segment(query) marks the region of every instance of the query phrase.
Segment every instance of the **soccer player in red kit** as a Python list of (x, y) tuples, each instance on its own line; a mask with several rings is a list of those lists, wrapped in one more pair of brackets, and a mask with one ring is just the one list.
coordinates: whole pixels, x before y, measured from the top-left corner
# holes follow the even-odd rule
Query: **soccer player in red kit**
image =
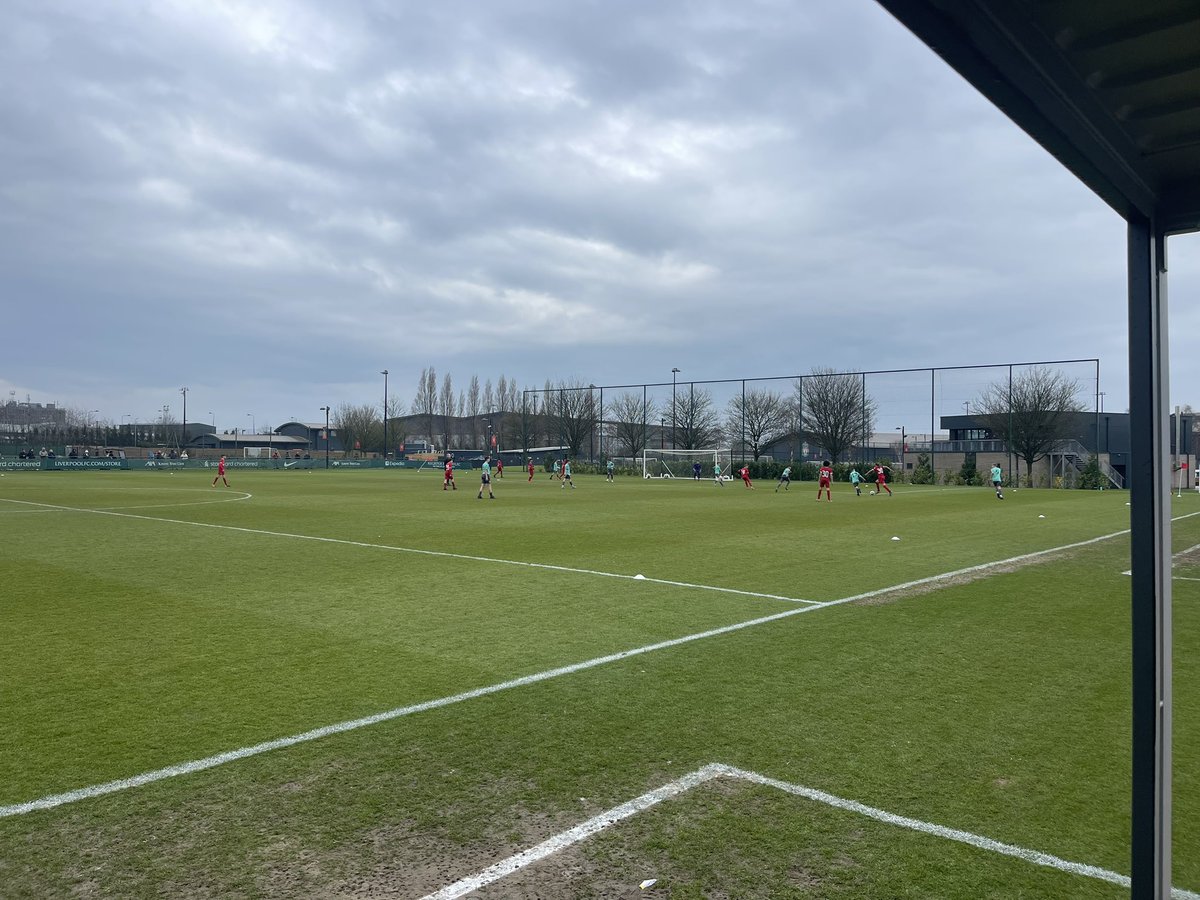
[(532, 458), (529, 458), (527, 462), (528, 480), (530, 482), (532, 482), (534, 478), (535, 467)]
[(738, 471), (746, 487), (750, 489), (754, 489), (751, 483), (748, 466), (744, 466)]
[(828, 501), (832, 502), (831, 491), (831, 484), (833, 476), (833, 470), (829, 460), (824, 460), (822, 465), (819, 469), (818, 474), (819, 483), (817, 501), (820, 502), (821, 498), (821, 491), (824, 490)]
[(226, 458), (223, 454), (220, 458), (218, 465), (218, 471), (216, 477), (213, 478), (212, 486), (216, 486), (218, 480), (223, 481), (225, 486), (230, 487), (226, 477)]
[(457, 490), (454, 480), (453, 469), (453, 462), (452, 457), (448, 457), (445, 465), (443, 491), (447, 489), (448, 485), (450, 489)]
[(498, 456), (496, 464), (496, 473), (497, 477), (503, 477), (503, 459)]
[(891, 471), (890, 467), (877, 463), (871, 471), (875, 475), (877, 487), (876, 494), (886, 490), (890, 497), (892, 492), (886, 483), (886, 477), (883, 470)]

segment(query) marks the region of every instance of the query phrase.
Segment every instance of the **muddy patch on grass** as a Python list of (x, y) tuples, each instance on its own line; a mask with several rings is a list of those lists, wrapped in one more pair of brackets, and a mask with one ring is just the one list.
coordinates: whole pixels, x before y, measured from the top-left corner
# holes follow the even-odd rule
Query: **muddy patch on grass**
[(916, 585), (886, 590), (878, 594), (853, 601), (851, 605), (875, 606), (889, 604), (900, 600), (932, 593), (950, 587), (966, 585), (997, 575), (1012, 573), (1031, 567), (1061, 560), (1067, 558), (1071, 555), (1070, 551), (1061, 551), (1023, 560), (999, 564), (978, 570), (949, 575)]

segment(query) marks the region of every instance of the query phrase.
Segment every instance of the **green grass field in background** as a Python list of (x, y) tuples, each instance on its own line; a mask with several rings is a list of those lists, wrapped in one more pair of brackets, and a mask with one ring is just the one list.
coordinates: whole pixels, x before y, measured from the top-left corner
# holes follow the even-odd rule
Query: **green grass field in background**
[[(815, 485), (740, 485), (583, 477), (573, 492), (541, 474), (497, 479), (495, 501), (478, 500), (470, 471), (449, 494), (435, 472), (231, 472), (231, 490), (213, 489), (203, 472), (9, 473), (0, 483), (0, 716), (0, 806), (11, 805), (785, 611), (1118, 532), (1128, 526), (1127, 493), (1019, 490), (999, 503), (988, 489), (896, 488), (896, 497), (858, 497), (841, 485), (832, 504), (815, 502)], [(1017, 565), (802, 613), (54, 809), (0, 818), (0, 896), (420, 896), (710, 762), (722, 762), (894, 812), (1124, 873), (1129, 870), (1129, 541), (1121, 536)], [(641, 879), (659, 878), (651, 894), (680, 897), (1122, 897), (1123, 889), (865, 819), (762, 787), (719, 782), (670, 800), (479, 895), (635, 896)], [(1200, 583), (1194, 558), (1183, 555), (1175, 584), (1175, 884), (1200, 891)], [(1200, 515), (1175, 523), (1175, 550), (1200, 544)], [(1200, 512), (1194, 493), (1174, 501), (1178, 517)]]

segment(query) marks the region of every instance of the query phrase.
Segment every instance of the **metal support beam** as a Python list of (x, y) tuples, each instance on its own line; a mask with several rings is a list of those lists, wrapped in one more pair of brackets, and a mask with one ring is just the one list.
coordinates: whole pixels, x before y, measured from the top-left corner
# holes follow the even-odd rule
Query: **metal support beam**
[(1168, 325), (1166, 287), (1165, 238), (1150, 220), (1133, 218), (1128, 225), (1128, 281), (1131, 462), (1132, 662), (1132, 753), (1131, 900), (1168, 900), (1171, 893), (1171, 534), (1170, 510)]

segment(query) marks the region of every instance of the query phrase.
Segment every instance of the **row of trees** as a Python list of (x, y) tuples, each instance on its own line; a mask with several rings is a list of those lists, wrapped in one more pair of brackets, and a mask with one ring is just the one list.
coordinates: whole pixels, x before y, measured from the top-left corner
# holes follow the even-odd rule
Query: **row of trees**
[[(523, 389), (502, 375), (495, 384), (472, 377), (465, 389), (456, 390), (449, 372), (439, 379), (433, 367), (423, 370), (408, 415), (409, 428), (440, 447), (482, 448), (493, 433), (501, 447), (565, 446), (573, 457), (602, 446), (606, 455), (638, 457), (669, 425), (672, 445), (685, 450), (730, 445), (738, 457), (758, 460), (767, 445), (791, 434), (814, 445), (830, 460), (845, 460), (854, 448), (867, 445), (874, 430), (877, 408), (859, 375), (819, 367), (794, 383), (789, 394), (756, 387), (734, 397), (720, 410), (709, 391), (691, 384), (662, 404), (634, 391), (606, 395), (601, 410), (599, 389), (576, 380), (546, 383), (540, 389)], [(1078, 382), (1057, 371), (1034, 367), (1012, 379), (991, 384), (971, 403), (977, 421), (1026, 463), (1027, 473), (1067, 435), (1074, 414), (1083, 410)], [(377, 407), (342, 405), (333, 417), (345, 446), (382, 446), (382, 421)], [(401, 405), (394, 401), (388, 411), (389, 419), (401, 418)]]
[[(473, 375), (465, 389), (456, 390), (450, 373), (439, 376), (432, 367), (422, 371), (416, 393), (406, 416), (399, 401), (389, 401), (388, 421), (406, 418), (406, 432), (444, 448), (483, 448), (491, 434), (504, 447), (567, 446), (572, 456), (580, 456), (585, 446), (606, 448), (606, 455), (638, 456), (656, 436), (661, 442), (662, 422), (670, 422), (672, 446), (687, 450), (728, 444), (757, 461), (766, 445), (788, 434), (802, 435), (834, 459), (842, 459), (852, 446), (868, 441), (874, 422), (875, 402), (862, 391), (860, 376), (818, 368), (796, 384), (790, 394), (755, 388), (731, 399), (724, 409), (719, 409), (709, 391), (690, 384), (662, 405), (634, 391), (607, 396), (601, 410), (599, 389), (576, 380), (557, 382), (547, 380), (541, 389), (522, 389), (502, 374), (495, 385)], [(383, 419), (377, 406), (342, 404), (332, 413), (331, 422), (339, 432), (343, 446), (383, 447)], [(404, 438), (397, 432), (396, 445)]]

